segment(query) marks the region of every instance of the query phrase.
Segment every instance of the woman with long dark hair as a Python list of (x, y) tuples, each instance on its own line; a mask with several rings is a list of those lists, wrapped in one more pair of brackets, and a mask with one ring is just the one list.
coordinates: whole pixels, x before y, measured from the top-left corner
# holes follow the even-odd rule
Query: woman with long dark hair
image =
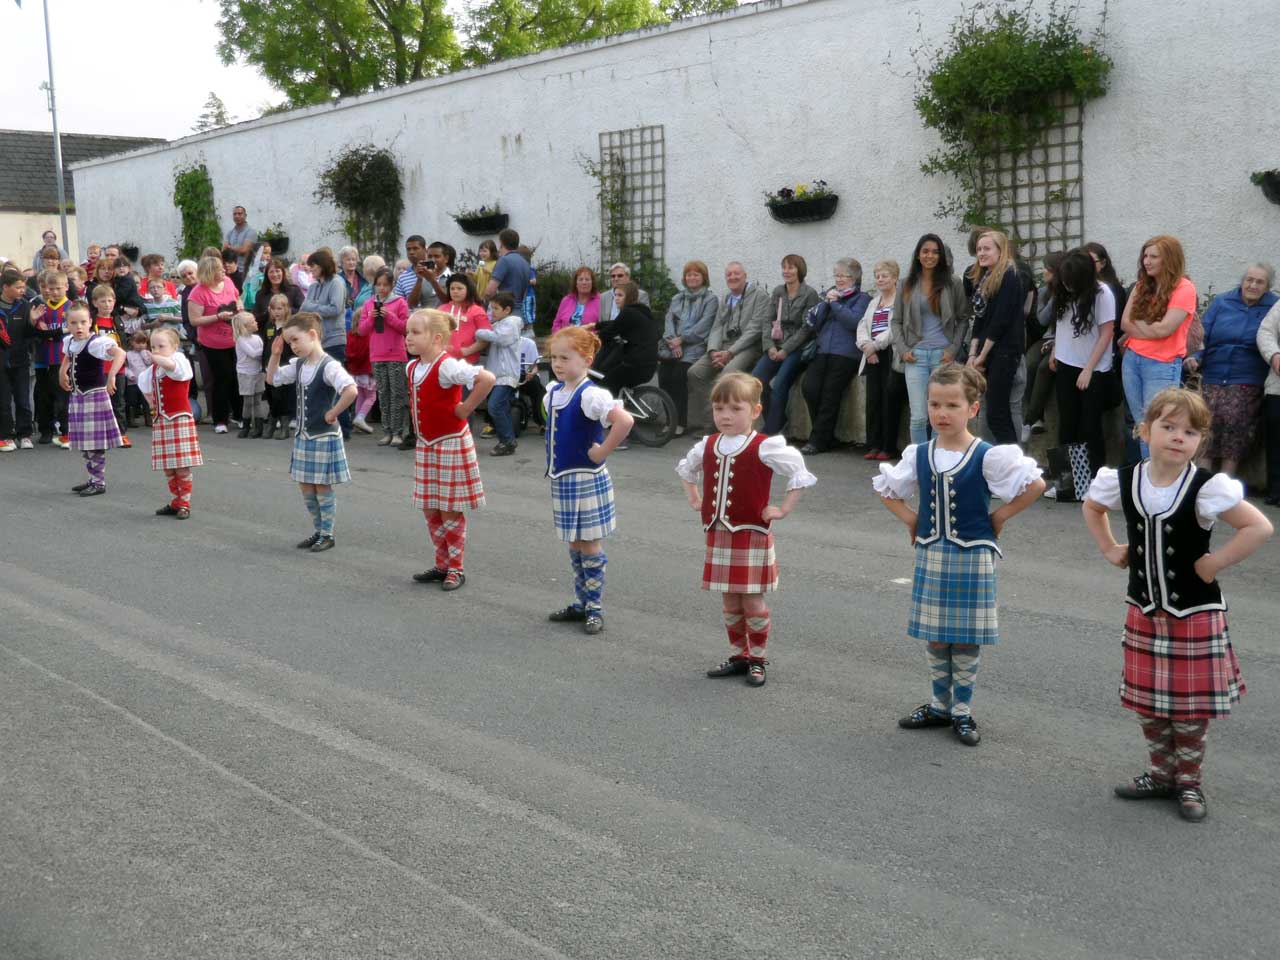
[(920, 237), (913, 252), (906, 280), (902, 283), (894, 302), (891, 322), (893, 353), (893, 368), (904, 375), (909, 402), (911, 442), (917, 444), (927, 442), (928, 433), (927, 385), (932, 372), (944, 363), (954, 360), (963, 346), (967, 323), (968, 307), (961, 281), (954, 276), (950, 251), (938, 235), (930, 233)]
[(984, 401), (989, 429), (996, 444), (1017, 444), (1019, 438), (1014, 422), (1011, 400), (1013, 383), (1024, 360), (1025, 345), (1024, 286), (1014, 263), (1007, 235), (999, 231), (989, 230), (979, 236), (976, 246), (976, 261), (964, 279), (974, 318), (968, 363), (983, 373), (987, 381), (987, 390)]
[(1088, 447), (1091, 477), (1106, 463), (1103, 424), (1113, 364), (1112, 344), (1116, 316), (1114, 296), (1108, 286), (1098, 280), (1092, 260), (1082, 248), (1067, 253), (1052, 275), (1052, 314), (1054, 326), (1053, 368), (1059, 419), (1059, 445), (1085, 442)]

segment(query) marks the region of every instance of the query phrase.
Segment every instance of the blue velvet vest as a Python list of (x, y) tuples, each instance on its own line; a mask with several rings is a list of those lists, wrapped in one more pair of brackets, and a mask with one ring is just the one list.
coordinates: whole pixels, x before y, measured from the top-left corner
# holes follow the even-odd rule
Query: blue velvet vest
[(323, 416), (337, 402), (338, 392), (323, 378), (326, 365), (337, 361), (326, 355), (318, 364), (310, 384), (304, 384), (302, 376), (303, 361), (299, 361), (295, 384), (297, 403), (297, 433), (307, 439), (340, 434), (340, 428), (337, 422), (328, 425)]
[(553, 478), (572, 473), (599, 473), (606, 465), (593, 463), (586, 453), (593, 444), (603, 442), (605, 435), (604, 425), (586, 416), (581, 407), (581, 394), (591, 383), (590, 378), (585, 378), (564, 406), (558, 409), (554, 405), (555, 395), (564, 388), (564, 383), (556, 383), (548, 390), (548, 422), (545, 438), (547, 457), (547, 476)]
[(916, 471), (919, 494), (917, 545), (927, 545), (944, 539), (964, 549), (987, 547), (1001, 555), (990, 518), (990, 492), (983, 474), (983, 461), (992, 444), (975, 439), (955, 466), (947, 471), (935, 471), (933, 464), (935, 439), (916, 447)]

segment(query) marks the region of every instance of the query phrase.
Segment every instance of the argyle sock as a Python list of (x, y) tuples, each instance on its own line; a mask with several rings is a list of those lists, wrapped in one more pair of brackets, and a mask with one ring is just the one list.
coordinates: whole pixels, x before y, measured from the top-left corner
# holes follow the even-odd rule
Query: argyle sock
[(336, 515), (336, 494), (331, 490), (317, 491), (315, 495), (318, 507), (319, 532), (324, 536), (333, 537)]
[(926, 643), (926, 651), (931, 677), (931, 693), (930, 710), (941, 716), (951, 716), (952, 684), (952, 668), (951, 645), (944, 643)]
[(745, 618), (742, 612), (738, 611), (731, 612), (726, 610), (723, 614), (723, 618), (730, 644), (734, 651), (731, 659), (745, 659), (747, 655), (747, 646)]
[(1138, 720), (1148, 747), (1150, 759), (1150, 773), (1153, 779), (1165, 784), (1173, 784), (1175, 777), (1175, 753), (1173, 725), (1169, 719), (1164, 717), (1149, 717), (1139, 715)]
[(168, 488), (171, 494), (171, 500), (169, 505), (175, 509), (180, 508), (180, 489), (179, 480), (176, 475), (172, 475), (167, 478)]
[(971, 715), (970, 704), (981, 654), (981, 646), (974, 644), (953, 644), (951, 651), (952, 673), (953, 716)]
[(770, 631), (771, 619), (769, 611), (765, 609), (760, 615), (747, 614), (745, 618), (745, 635), (748, 658), (754, 662), (763, 662), (766, 658), (766, 647)]
[(448, 561), (447, 547), (442, 530), (443, 522), (440, 511), (432, 509), (424, 512), (429, 534), (434, 547), (434, 568), (438, 570), (446, 570)]
[(605, 584), (605, 573), (607, 562), (607, 555), (602, 551), (595, 554), (580, 554), (580, 561), (582, 572), (582, 601), (584, 609), (589, 613), (602, 613), (602, 597)]
[(1204, 758), (1206, 737), (1208, 724), (1208, 720), (1192, 720), (1190, 721), (1172, 721), (1171, 725), (1176, 769), (1176, 785), (1180, 788), (1201, 786), (1201, 768)]
[(446, 550), (447, 569), (462, 572), (466, 535), (466, 518), (464, 514), (443, 521), (441, 531)]
[(82, 452), (90, 482), (93, 486), (105, 487), (105, 450), (89, 450)]
[(321, 529), (320, 510), (316, 492), (313, 489), (302, 494), (305, 506), (312, 518), (315, 531), (319, 533)]
[(584, 586), (584, 573), (582, 565), (583, 554), (579, 551), (570, 549), (569, 554), (572, 568), (574, 572), (574, 593), (575, 597), (574, 606), (580, 609), (585, 609)]
[(175, 507), (189, 509), (193, 487), (193, 476), (188, 472), (185, 476), (181, 475), (176, 477), (177, 487)]

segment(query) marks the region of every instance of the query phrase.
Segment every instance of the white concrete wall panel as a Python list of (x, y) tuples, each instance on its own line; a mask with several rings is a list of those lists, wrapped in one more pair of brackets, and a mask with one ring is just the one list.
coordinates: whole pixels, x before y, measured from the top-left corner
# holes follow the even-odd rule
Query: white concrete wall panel
[[(886, 255), (906, 264), (917, 235), (933, 229), (959, 248), (960, 234), (933, 214), (949, 183), (921, 175), (918, 165), (937, 142), (914, 113), (910, 57), (918, 16), (936, 39), (960, 9), (959, 0), (775, 0), (725, 15), (638, 32), (325, 106), (268, 118), (76, 168), (77, 211), (83, 239), (131, 238), (147, 249), (173, 250), (180, 220), (170, 201), (173, 171), (199, 159), (211, 170), (220, 217), (229, 223), (231, 206), (243, 203), (256, 227), (279, 219), (292, 235), (291, 254), (322, 243), (341, 244), (338, 213), (314, 198), (316, 175), (334, 151), (359, 141), (385, 144), (399, 156), (405, 183), (403, 230), (470, 246), (448, 214), (461, 206), (501, 201), (522, 237), (546, 257), (595, 263), (599, 223), (594, 181), (578, 165), (579, 155), (597, 157), (599, 131), (662, 123), (667, 149), (667, 258), (674, 270), (688, 258), (704, 259), (717, 274), (728, 259), (742, 259), (755, 277), (774, 282), (782, 254), (795, 251), (807, 257), (815, 286), (828, 282), (832, 260), (850, 254), (869, 266)], [(1249, 258), (1280, 259), (1280, 214), (1247, 179), (1249, 170), (1280, 164), (1275, 145), (1280, 119), (1274, 51), (1280, 48), (1280, 23), (1269, 0), (1244, 0), (1222, 7), (1191, 0), (1111, 0), (1106, 49), (1116, 62), (1111, 93), (1088, 106), (1085, 128), (1084, 181), (1086, 235), (1108, 245), (1124, 277), (1132, 276), (1140, 242), (1152, 234), (1169, 232), (1183, 239), (1196, 284), (1226, 290)], [(830, 221), (797, 226), (774, 223), (763, 204), (763, 190), (820, 176), (841, 193), (840, 208)], [(1082, 0), (1081, 23), (1090, 31), (1099, 20), (1103, 0)]]

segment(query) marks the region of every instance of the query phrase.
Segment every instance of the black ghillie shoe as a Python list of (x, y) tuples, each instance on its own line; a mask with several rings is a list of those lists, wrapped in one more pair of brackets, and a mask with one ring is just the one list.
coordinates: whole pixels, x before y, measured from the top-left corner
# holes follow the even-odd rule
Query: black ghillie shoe
[(972, 716), (966, 714), (952, 718), (952, 727), (956, 737), (962, 744), (969, 746), (976, 746), (982, 741), (977, 725)]
[(310, 549), (321, 539), (321, 535), (317, 532), (295, 545), (299, 549)]
[(447, 571), (439, 568), (433, 568), (424, 572), (412, 575), (413, 582), (421, 583), (441, 582), (445, 579)]
[(747, 659), (736, 656), (732, 656), (715, 667), (706, 671), (706, 676), (710, 678), (718, 678), (743, 675), (747, 672), (751, 662)]
[(1132, 780), (1114, 787), (1114, 792), (1117, 797), (1129, 800), (1166, 799), (1174, 797), (1176, 793), (1173, 784), (1160, 781), (1153, 777), (1150, 772), (1145, 772)]
[(582, 608), (572, 604), (562, 609), (551, 613), (548, 617), (549, 621), (554, 622), (584, 622), (587, 618), (586, 611)]
[(937, 714), (929, 704), (922, 704), (905, 717), (901, 718), (898, 722), (899, 727), (910, 729), (950, 726), (952, 722), (951, 716)]

